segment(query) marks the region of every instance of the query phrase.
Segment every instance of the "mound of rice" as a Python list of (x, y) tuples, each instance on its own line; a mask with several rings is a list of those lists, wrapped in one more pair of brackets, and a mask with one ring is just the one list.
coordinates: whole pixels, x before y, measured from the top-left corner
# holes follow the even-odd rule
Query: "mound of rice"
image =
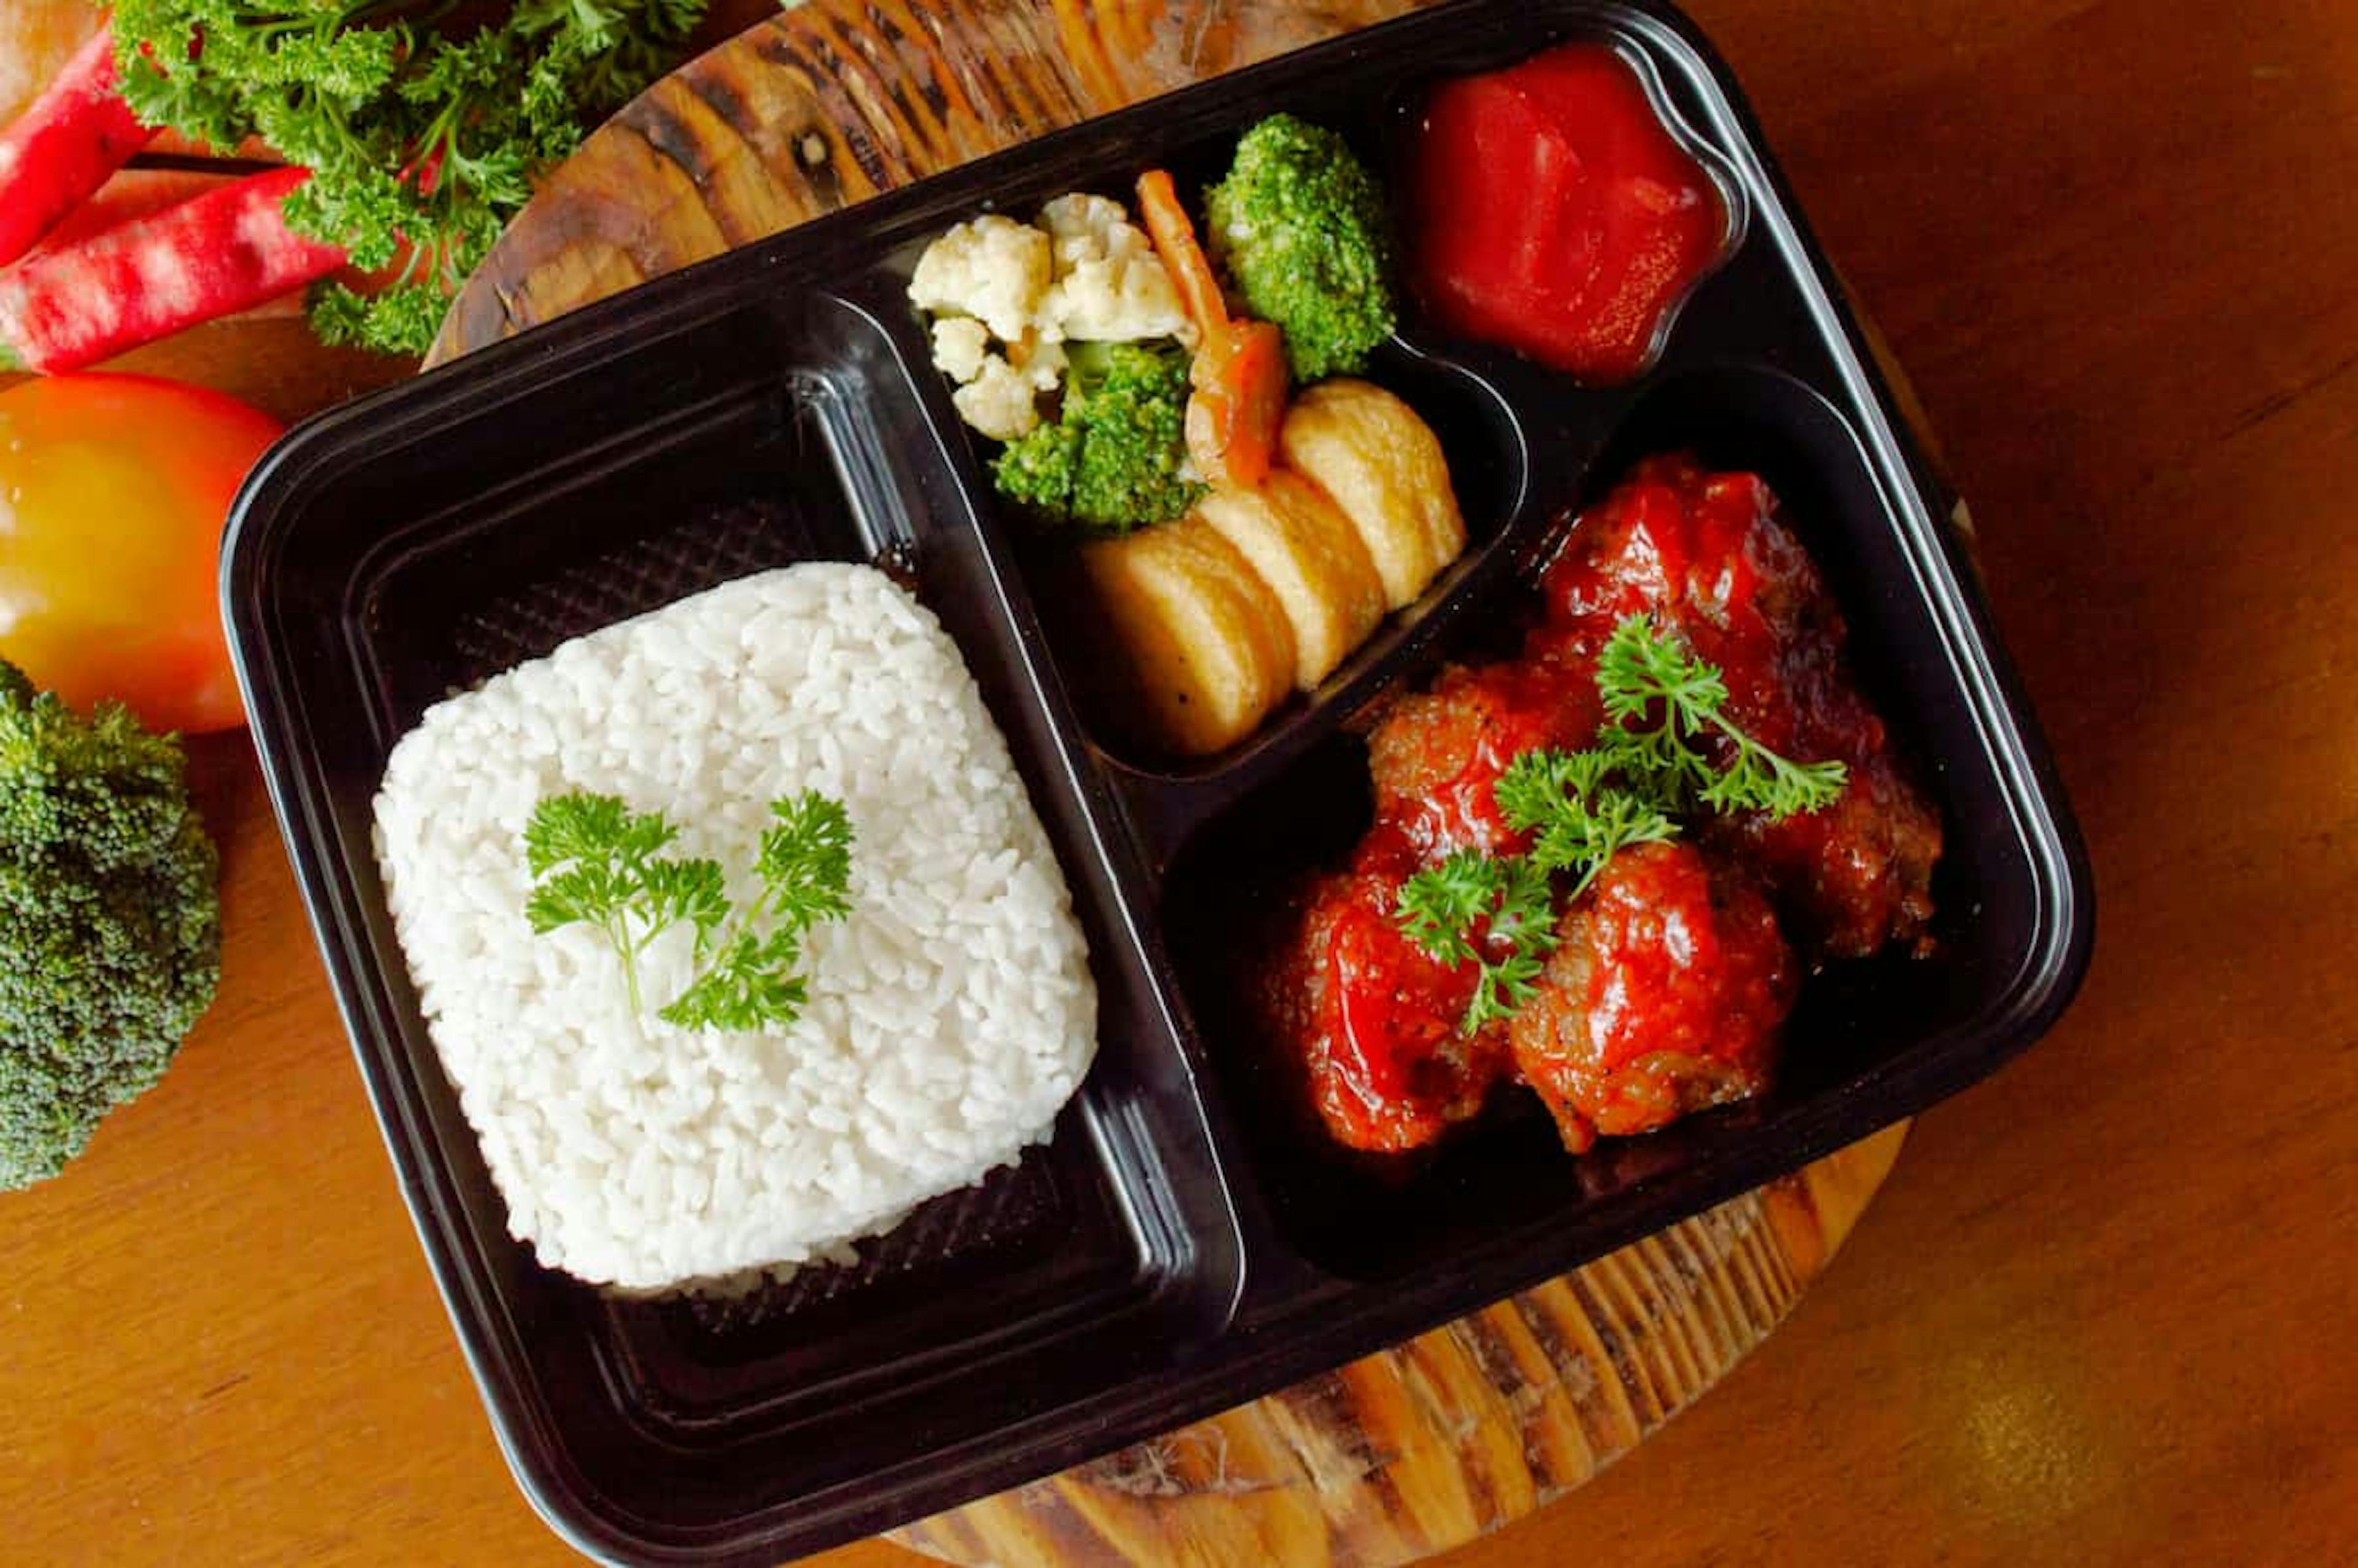
[[(1094, 1054), (1097, 999), (1065, 882), (999, 734), (958, 653), (928, 611), (871, 568), (814, 564), (752, 576), (579, 640), (433, 708), (394, 751), (375, 806), (377, 851), (396, 929), (432, 1037), (508, 1208), (510, 1227), (546, 1264), (594, 1282), (655, 1290), (758, 1267), (842, 1257), (846, 1241), (886, 1230), (919, 1201), (969, 1184), (1044, 1138)], [(577, 789), (621, 795), (637, 809), (659, 809), (683, 831), (670, 854), (718, 858), (741, 906), (754, 892), (750, 863), (773, 799), (815, 786), (844, 803), (854, 827), (850, 916), (814, 928), (805, 948), (810, 999), (795, 1024), (773, 1033), (685, 1031), (653, 1016), (692, 976), (689, 932), (669, 932), (640, 958), (646, 1012), (632, 1012), (618, 957), (587, 925), (535, 935), (524, 914), (530, 883), (520, 835), (541, 797)]]

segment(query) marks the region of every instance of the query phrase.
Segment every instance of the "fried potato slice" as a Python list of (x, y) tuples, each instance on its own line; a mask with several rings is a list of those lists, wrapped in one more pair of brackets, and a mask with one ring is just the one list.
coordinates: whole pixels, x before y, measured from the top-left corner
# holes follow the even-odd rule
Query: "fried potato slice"
[(1206, 755), (1224, 749), (1249, 732), (1292, 689), (1297, 662), (1290, 623), (1279, 599), (1232, 544), (1201, 517), (1191, 514), (1176, 522), (1084, 544), (1080, 560), (1141, 703), (1140, 726), (1148, 739), (1183, 755)]
[(1280, 429), (1280, 461), (1324, 489), (1359, 533), (1382, 581), (1389, 609), (1400, 609), (1413, 601), (1466, 545), (1466, 534), (1438, 437), (1401, 399), (1367, 382), (1338, 377), (1313, 385), (1297, 395)]
[(1294, 654), (1293, 684), (1304, 690), (1314, 687), (1364, 640), (1386, 613), (1385, 586), (1357, 529), (1323, 491), (1294, 472), (1272, 469), (1259, 486), (1249, 489), (1217, 486), (1197, 503), (1195, 513), (1230, 543), (1273, 593), (1291, 626)]

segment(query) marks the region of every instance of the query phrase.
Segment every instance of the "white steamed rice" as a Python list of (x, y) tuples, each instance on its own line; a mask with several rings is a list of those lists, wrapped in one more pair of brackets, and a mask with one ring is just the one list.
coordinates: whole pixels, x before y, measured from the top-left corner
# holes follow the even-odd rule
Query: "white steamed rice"
[[(842, 1256), (847, 1241), (885, 1230), (919, 1201), (974, 1182), (1045, 1136), (1094, 1054), (1097, 1000), (1065, 881), (961, 656), (930, 613), (881, 573), (862, 566), (807, 565), (745, 579), (579, 640), (433, 708), (393, 752), (376, 804), (377, 849), (390, 906), (433, 1040), (508, 1208), (510, 1227), (546, 1264), (595, 1282), (653, 1290), (759, 1267)], [(689, 979), (688, 934), (676, 930), (641, 957), (645, 1015), (631, 1012), (618, 957), (588, 925), (535, 935), (526, 921), (523, 827), (543, 795), (586, 789), (662, 812), (683, 830), (671, 853), (719, 859), (741, 904), (752, 893), (750, 861), (773, 797), (816, 787), (845, 803), (854, 828), (850, 916), (815, 927), (806, 946), (810, 1000), (796, 1022), (776, 1033), (685, 1031), (653, 1016)]]

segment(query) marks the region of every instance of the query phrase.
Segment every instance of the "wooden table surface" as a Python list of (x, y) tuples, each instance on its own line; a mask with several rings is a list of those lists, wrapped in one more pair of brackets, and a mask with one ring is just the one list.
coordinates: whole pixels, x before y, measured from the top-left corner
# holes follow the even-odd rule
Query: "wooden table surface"
[[(1922, 1119), (1882, 1197), (1790, 1324), (1694, 1410), (1582, 1492), (1444, 1563), (2180, 1563), (2335, 1562), (2358, 1530), (2358, 553), (2343, 486), (2358, 491), (2358, 16), (2319, 1), (1696, 0), (1691, 7), (1736, 65), (1824, 242), (1909, 367), (1976, 511), (1993, 596), (2072, 791), (2100, 877), (2099, 957), (2076, 1010), (2020, 1063)], [(248, 749), (233, 738), (194, 748), (225, 860), (226, 976), (220, 1000), (159, 1089), (109, 1121), (84, 1161), (47, 1186), (0, 1197), (0, 1561), (47, 1563), (560, 1563), (570, 1560), (508, 1480), (406, 1220), (300, 913)], [(399, 373), (402, 367), (316, 351), (285, 321), (204, 330), (126, 363), (220, 385), (290, 416)], [(924, 1560), (877, 1543), (821, 1558), (833, 1568), (886, 1568)]]

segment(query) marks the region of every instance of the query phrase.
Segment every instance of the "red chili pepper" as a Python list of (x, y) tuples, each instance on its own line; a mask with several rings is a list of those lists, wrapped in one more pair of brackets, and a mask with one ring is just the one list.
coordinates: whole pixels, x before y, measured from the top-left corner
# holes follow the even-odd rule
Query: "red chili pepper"
[(137, 152), (155, 134), (137, 121), (118, 93), (111, 27), (103, 27), (15, 123), (0, 133), (0, 266), (16, 260)]
[[(165, 169), (133, 167), (121, 170), (86, 201), (52, 228), (25, 258), (27, 263), (48, 253), (78, 246), (108, 231), (147, 219), (200, 195), (221, 189), (245, 176), (224, 170)], [(236, 319), (301, 317), (307, 309), (301, 293), (290, 293), (238, 314)], [(338, 275), (357, 287), (368, 281), (363, 274)]]
[(310, 177), (308, 169), (287, 168), (248, 177), (144, 219), (103, 232), (82, 243), (43, 252), (0, 276), (0, 368), (58, 373), (84, 366), (192, 325), (239, 311), (306, 285), (340, 268), (346, 259), (342, 248), (292, 232), (280, 210), (286, 195)]

